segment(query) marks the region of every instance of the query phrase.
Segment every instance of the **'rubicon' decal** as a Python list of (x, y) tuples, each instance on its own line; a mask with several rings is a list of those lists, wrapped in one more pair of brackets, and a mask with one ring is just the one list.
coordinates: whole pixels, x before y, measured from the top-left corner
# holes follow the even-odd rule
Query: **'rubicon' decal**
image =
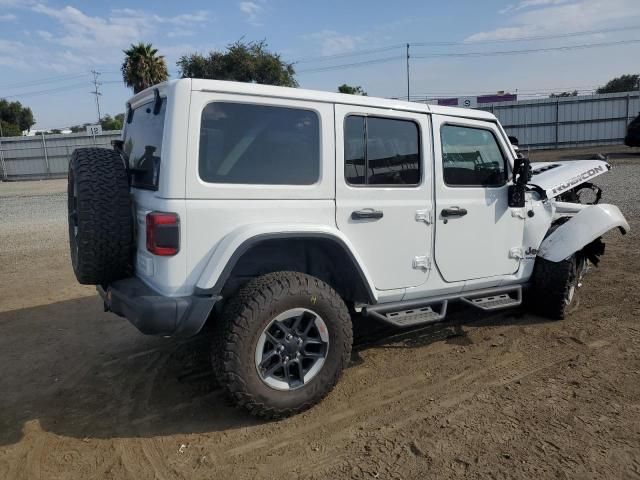
[(556, 195), (574, 186), (587, 180), (592, 177), (604, 172), (604, 166), (596, 166), (588, 170), (568, 180), (568, 181), (557, 186), (552, 189), (553, 194)]

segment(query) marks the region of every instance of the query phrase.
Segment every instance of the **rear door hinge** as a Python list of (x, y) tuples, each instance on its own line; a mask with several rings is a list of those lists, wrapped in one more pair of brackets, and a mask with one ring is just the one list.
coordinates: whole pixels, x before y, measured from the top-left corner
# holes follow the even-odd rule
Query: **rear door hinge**
[(413, 260), (413, 264), (412, 264), (414, 269), (430, 270), (431, 268), (431, 260), (429, 257), (425, 256), (415, 256)]
[(429, 210), (417, 210), (415, 214), (415, 220), (419, 222), (424, 222), (428, 225), (432, 225), (432, 212)]

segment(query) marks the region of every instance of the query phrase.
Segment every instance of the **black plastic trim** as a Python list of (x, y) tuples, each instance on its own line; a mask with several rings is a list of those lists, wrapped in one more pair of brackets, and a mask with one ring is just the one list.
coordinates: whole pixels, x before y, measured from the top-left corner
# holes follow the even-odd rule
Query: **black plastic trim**
[(214, 296), (219, 296), (236, 264), (244, 253), (254, 246), (263, 241), (277, 239), (304, 238), (317, 238), (326, 239), (332, 241), (341, 247), (347, 255), (353, 265), (356, 269), (361, 279), (371, 303), (375, 303), (375, 296), (359, 264), (350, 250), (342, 240), (330, 234), (315, 232), (292, 232), (290, 233), (270, 233), (257, 235), (246, 240), (235, 250), (213, 287), (206, 289), (196, 289), (196, 293)]
[(106, 287), (97, 286), (98, 292), (105, 302), (105, 309), (127, 319), (144, 334), (153, 335), (189, 336), (197, 334), (205, 324), (216, 302), (220, 301), (220, 297), (196, 295), (179, 297), (168, 297), (160, 294), (148, 286), (138, 278), (132, 277), (114, 282)]

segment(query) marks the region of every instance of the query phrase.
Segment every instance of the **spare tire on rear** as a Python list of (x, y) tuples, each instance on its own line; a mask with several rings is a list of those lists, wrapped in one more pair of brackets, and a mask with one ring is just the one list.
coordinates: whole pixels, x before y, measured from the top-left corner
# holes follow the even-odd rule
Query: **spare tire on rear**
[(104, 285), (129, 275), (131, 260), (133, 244), (133, 220), (128, 177), (124, 161), (120, 154), (114, 150), (99, 148), (81, 148), (74, 151), (70, 159), (68, 178), (68, 218), (70, 251), (73, 269), (77, 279), (81, 284)]

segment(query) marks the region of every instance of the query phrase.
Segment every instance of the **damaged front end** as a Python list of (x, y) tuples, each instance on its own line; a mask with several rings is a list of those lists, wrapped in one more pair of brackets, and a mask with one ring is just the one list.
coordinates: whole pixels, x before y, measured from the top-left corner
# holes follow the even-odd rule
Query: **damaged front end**
[(617, 206), (608, 204), (600, 204), (602, 190), (590, 181), (596, 177), (609, 171), (612, 167), (604, 160), (577, 160), (542, 163), (532, 163), (532, 177), (530, 182), (533, 188), (554, 210), (552, 223), (538, 249), (537, 256), (553, 262), (560, 262), (578, 251), (595, 266), (599, 262), (598, 257), (604, 253), (604, 244), (601, 239), (602, 235), (611, 230), (617, 228), (624, 234), (629, 230), (629, 225)]
[(544, 192), (547, 198), (556, 198), (558, 201), (591, 205), (596, 204), (601, 200), (602, 190), (591, 182), (596, 177), (611, 170), (610, 164), (603, 160), (576, 160), (574, 161), (563, 161), (543, 163), (537, 162), (531, 163), (532, 175), (530, 183)]

